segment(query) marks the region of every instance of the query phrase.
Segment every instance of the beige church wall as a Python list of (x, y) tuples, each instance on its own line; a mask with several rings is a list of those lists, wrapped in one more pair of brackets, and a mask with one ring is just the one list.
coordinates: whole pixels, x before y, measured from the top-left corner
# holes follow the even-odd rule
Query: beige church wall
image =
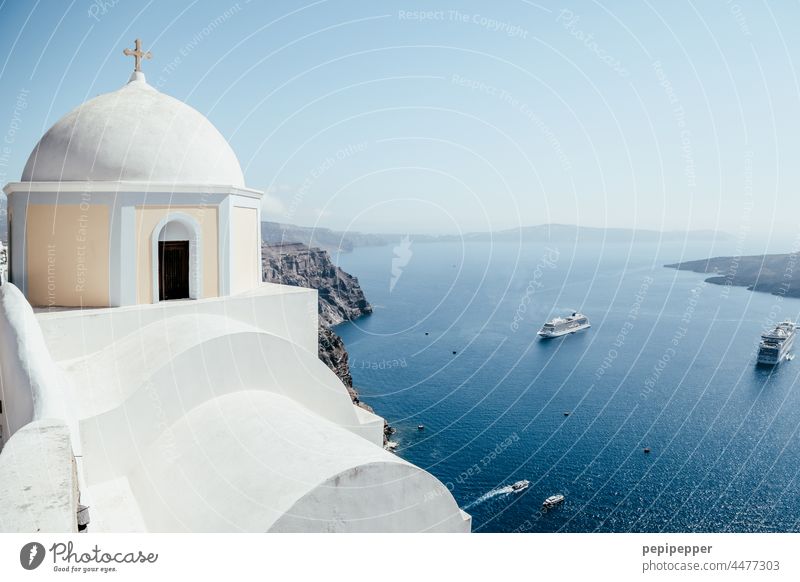
[(26, 296), (33, 306), (68, 306), (103, 307), (109, 305), (109, 206), (94, 204), (31, 204), (27, 206), (26, 247)]
[(217, 207), (199, 206), (180, 206), (173, 205), (169, 206), (136, 206), (137, 304), (153, 303), (153, 275), (152, 238), (156, 227), (170, 214), (180, 214), (187, 215), (194, 219), (200, 227), (202, 246), (200, 261), (202, 268), (202, 297), (207, 298), (219, 296), (219, 284), (218, 211)]
[(260, 260), (261, 256), (260, 239), (257, 211), (255, 208), (234, 207), (232, 210), (231, 225), (232, 279), (231, 292), (235, 294), (252, 289), (260, 283)]

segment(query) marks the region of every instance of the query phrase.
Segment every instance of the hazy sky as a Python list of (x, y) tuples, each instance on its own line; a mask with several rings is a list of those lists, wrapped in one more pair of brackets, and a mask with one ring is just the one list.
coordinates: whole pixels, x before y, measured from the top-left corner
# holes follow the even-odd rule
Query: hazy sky
[(794, 28), (800, 20), (800, 4), (732, 1), (552, 2), (361, 1), (278, 2), (7, 1), (0, 6), (0, 180), (16, 181), (37, 138), (60, 117), (91, 96), (117, 89), (127, 80), (133, 63), (121, 53), (139, 36), (154, 58), (143, 65), (149, 83), (203, 111), (229, 140), (240, 159), (249, 186), (268, 191), (265, 219), (364, 231), (447, 232), (493, 229), (548, 222), (668, 229), (717, 228), (734, 233), (770, 231), (785, 238), (799, 231), (800, 84), (793, 57), (800, 54), (800, 40)]

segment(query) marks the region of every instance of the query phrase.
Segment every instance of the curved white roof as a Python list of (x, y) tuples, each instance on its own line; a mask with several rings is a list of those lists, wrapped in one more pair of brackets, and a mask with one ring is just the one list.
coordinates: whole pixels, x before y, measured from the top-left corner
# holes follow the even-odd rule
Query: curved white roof
[(244, 179), (238, 160), (224, 137), (202, 114), (179, 100), (161, 93), (146, 83), (143, 73), (134, 73), (130, 81), (119, 90), (93, 98), (70, 112), (48, 130), (31, 153), (23, 172), (22, 181), (139, 181), (159, 183), (227, 185), (244, 187)]
[(315, 414), (285, 396), (256, 390), (221, 395), (192, 409), (141, 452), (140, 461), (126, 476), (133, 500), (147, 530), (157, 532), (421, 532), (469, 531), (469, 524), (445, 485), (423, 470)]

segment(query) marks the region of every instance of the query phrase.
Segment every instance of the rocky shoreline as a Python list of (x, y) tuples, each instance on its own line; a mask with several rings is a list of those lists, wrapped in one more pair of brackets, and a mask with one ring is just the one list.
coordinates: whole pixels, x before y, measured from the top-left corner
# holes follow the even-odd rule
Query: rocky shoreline
[(704, 280), (710, 284), (746, 287), (750, 291), (764, 292), (787, 297), (800, 297), (800, 266), (798, 253), (784, 254), (720, 257), (669, 264), (664, 267), (713, 275)]
[[(262, 272), (264, 281), (317, 289), (319, 321), (318, 336), (318, 353), (320, 360), (334, 372), (346, 386), (354, 404), (371, 412), (372, 408), (361, 400), (352, 380), (349, 363), (349, 356), (343, 341), (331, 328), (345, 321), (350, 321), (372, 313), (372, 307), (367, 300), (356, 278), (335, 265), (327, 251), (319, 248), (310, 248), (303, 243), (262, 244)], [(392, 429), (385, 423), (385, 443)]]

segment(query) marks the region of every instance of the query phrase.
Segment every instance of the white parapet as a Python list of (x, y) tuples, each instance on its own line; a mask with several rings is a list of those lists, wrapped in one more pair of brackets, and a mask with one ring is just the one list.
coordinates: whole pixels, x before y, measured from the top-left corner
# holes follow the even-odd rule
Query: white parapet
[(33, 421), (18, 430), (5, 446), (0, 457), (0, 532), (34, 532), (63, 533), (77, 532), (77, 512), (79, 496), (75, 459), (73, 455), (68, 427), (61, 421), (50, 419)]
[(74, 410), (69, 383), (52, 359), (38, 323), (31, 307), (20, 291), (11, 283), (0, 286), (0, 396), (2, 400), (0, 419), (0, 448), (2, 442), (31, 421), (47, 418), (63, 420), (72, 430), (73, 445), (79, 452)]

